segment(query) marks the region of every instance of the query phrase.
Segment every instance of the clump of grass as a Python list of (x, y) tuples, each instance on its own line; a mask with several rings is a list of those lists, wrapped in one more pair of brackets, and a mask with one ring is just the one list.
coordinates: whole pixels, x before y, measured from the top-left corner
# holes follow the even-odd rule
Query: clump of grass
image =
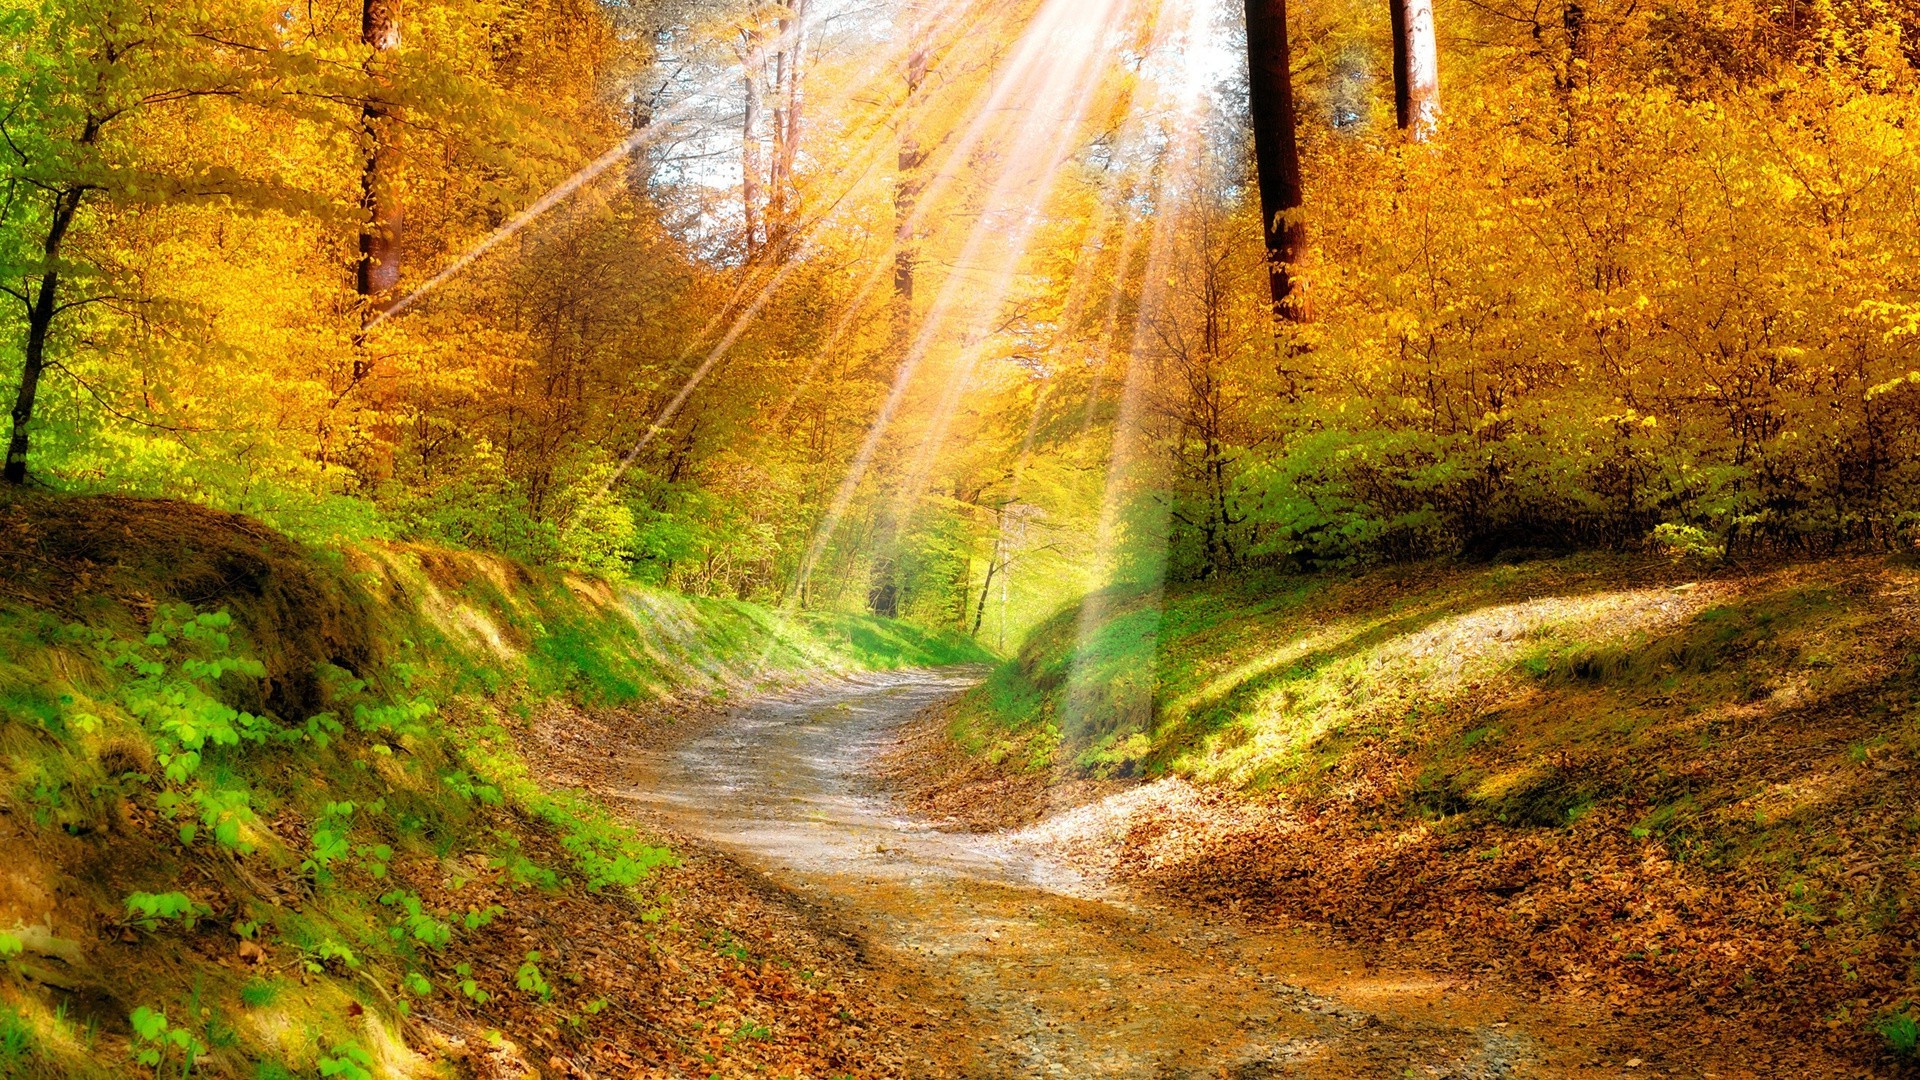
[(23, 1017), (8, 1007), (0, 1006), (0, 1076), (10, 1077), (18, 1074), (24, 1067), (25, 1062), (34, 1049), (34, 1034)]
[(1877, 1029), (1889, 1051), (1896, 1057), (1904, 1061), (1920, 1060), (1920, 1024), (1903, 1008), (1899, 1011), (1893, 1012), (1881, 1018), (1877, 1025)]
[(280, 995), (281, 987), (277, 982), (258, 979), (253, 979), (244, 984), (239, 992), (240, 1001), (248, 1008), (262, 1008), (272, 1005)]

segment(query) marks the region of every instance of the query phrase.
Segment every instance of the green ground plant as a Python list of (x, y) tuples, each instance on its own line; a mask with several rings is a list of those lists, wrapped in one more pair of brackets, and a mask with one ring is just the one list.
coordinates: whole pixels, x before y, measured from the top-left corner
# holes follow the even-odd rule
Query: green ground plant
[(1888, 1014), (1879, 1021), (1877, 1027), (1889, 1051), (1896, 1057), (1904, 1061), (1912, 1061), (1920, 1057), (1920, 1025), (1904, 1007), (1901, 1011)]
[(207, 1052), (207, 1046), (192, 1032), (183, 1027), (172, 1025), (165, 1013), (146, 1006), (135, 1008), (129, 1019), (133, 1032), (131, 1051), (135, 1063), (151, 1069), (155, 1078), (171, 1075), (185, 1079), (193, 1074), (194, 1066)]
[(162, 924), (171, 922), (184, 930), (191, 931), (199, 921), (211, 914), (211, 908), (177, 891), (157, 894), (136, 891), (126, 898), (125, 907), (130, 923), (150, 933), (155, 932)]

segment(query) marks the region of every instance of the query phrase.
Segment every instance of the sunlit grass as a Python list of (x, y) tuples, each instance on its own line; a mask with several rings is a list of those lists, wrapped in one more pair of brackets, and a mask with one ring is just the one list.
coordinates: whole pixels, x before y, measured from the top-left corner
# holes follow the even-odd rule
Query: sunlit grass
[[(1597, 792), (1567, 781), (1555, 761), (1565, 752), (1683, 732), (1710, 747), (1720, 729), (1811, 706), (1884, 673), (1885, 657), (1865, 646), (1876, 619), (1874, 610), (1792, 570), (1752, 579), (1689, 580), (1683, 568), (1600, 558), (1510, 567), (1436, 568), (1346, 576), (1258, 578), (1171, 591), (1161, 606), (1148, 591), (1111, 593), (1105, 618), (1082, 634), (1069, 613), (1040, 628), (1024, 651), (973, 694), (954, 726), (965, 745), (999, 756), (1100, 774), (1176, 775), (1238, 787), (1337, 784), (1341, 762), (1368, 747), (1388, 747), (1419, 764), (1418, 798), (1442, 814), (1477, 805), (1539, 821), (1578, 817)], [(1800, 814), (1819, 799), (1780, 792), (1744, 812), (1774, 819)], [(1081, 699), (1068, 709), (1066, 688), (1075, 665), (1083, 674)]]
[[(1240, 783), (1261, 782), (1298, 766), (1315, 740), (1362, 723), (1385, 735), (1398, 722), (1411, 723), (1428, 714), (1443, 712), (1470, 696), (1495, 697), (1513, 693), (1527, 673), (1523, 661), (1575, 646), (1625, 643), (1642, 635), (1676, 626), (1705, 607), (1705, 591), (1677, 594), (1668, 589), (1642, 589), (1547, 597), (1448, 614), (1442, 603), (1393, 618), (1347, 621), (1255, 654), (1235, 671), (1245, 677), (1214, 679), (1200, 698), (1213, 703), (1217, 718), (1196, 748), (1171, 758), (1170, 768), (1202, 779)], [(1218, 716), (1219, 703), (1240, 696), (1230, 715)], [(1176, 725), (1186, 718), (1169, 709), (1165, 719)]]

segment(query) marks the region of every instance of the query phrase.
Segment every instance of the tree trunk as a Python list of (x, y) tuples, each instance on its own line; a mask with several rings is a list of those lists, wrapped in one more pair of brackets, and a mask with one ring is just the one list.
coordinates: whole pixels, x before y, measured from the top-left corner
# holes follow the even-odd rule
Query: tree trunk
[[(44, 371), (46, 344), (54, 317), (58, 314), (57, 294), (60, 281), (57, 263), (64, 238), (84, 197), (83, 189), (68, 189), (56, 196), (53, 216), (42, 249), (46, 262), (39, 288), (28, 308), (28, 329), (21, 380), (11, 415), (12, 425), (3, 472), (0, 476), (7, 484), (24, 485), (27, 475), (26, 465), (30, 441), (30, 432), (40, 378)], [(89, 124), (89, 135), (95, 129)]]
[(1303, 201), (1292, 90), (1285, 0), (1246, 0), (1249, 72), (1249, 102), (1254, 132), (1255, 154), (1272, 299), (1277, 316), (1286, 321), (1305, 322), (1309, 314), (1305, 285), (1294, 269), (1306, 252), (1307, 230), (1300, 213)]
[[(404, 208), (397, 185), (398, 133), (389, 104), (371, 96), (362, 107), (362, 123), (369, 145), (362, 172), (362, 220), (355, 288), (362, 299), (363, 320), (375, 317), (398, 285), (401, 273)], [(362, 43), (374, 51), (369, 72), (384, 83), (379, 57), (397, 49), (401, 38), (396, 0), (363, 0)]]
[(983, 625), (985, 612), (995, 578), (1000, 568), (999, 554), (999, 546), (998, 543), (990, 556), (981, 595), (977, 605), (970, 633), (970, 637), (977, 638)]
[(898, 616), (898, 567), (889, 543), (885, 549), (878, 550), (871, 565), (869, 576), (868, 605), (871, 612), (882, 617), (893, 618)]
[(1396, 115), (1397, 126), (1414, 142), (1424, 141), (1431, 135), (1439, 110), (1439, 85), (1436, 36), (1432, 0), (1389, 0), (1392, 25)]
[(921, 181), (918, 171), (924, 157), (914, 131), (912, 109), (928, 70), (928, 53), (922, 45), (909, 54), (906, 69), (906, 93), (903, 106), (894, 203), (896, 216), (895, 291), (901, 300), (910, 302), (913, 297), (917, 256), (914, 217)]
[(808, 0), (793, 0), (778, 22), (780, 49), (775, 58), (775, 84), (776, 104), (772, 114), (773, 146), (768, 201), (767, 230), (769, 247), (784, 249), (791, 240), (791, 219), (797, 211), (797, 192), (792, 183), (801, 130), (802, 96), (801, 92)]
[(1564, 117), (1565, 129), (1563, 140), (1566, 146), (1573, 146), (1578, 140), (1579, 127), (1574, 114), (1574, 96), (1586, 50), (1586, 32), (1584, 8), (1578, 0), (1564, 0), (1562, 11), (1562, 27), (1565, 35), (1566, 53), (1563, 66), (1555, 75), (1556, 88)]
[(743, 66), (744, 114), (742, 136), (742, 198), (745, 254), (750, 261), (759, 252), (761, 190), (762, 156), (758, 133), (762, 101), (760, 81), (762, 58), (758, 29), (749, 29)]
[(1576, 0), (1567, 0), (1563, 7), (1562, 20), (1567, 46), (1567, 72), (1564, 79), (1564, 89), (1571, 90), (1575, 85), (1579, 63), (1585, 59), (1585, 15), (1583, 6)]

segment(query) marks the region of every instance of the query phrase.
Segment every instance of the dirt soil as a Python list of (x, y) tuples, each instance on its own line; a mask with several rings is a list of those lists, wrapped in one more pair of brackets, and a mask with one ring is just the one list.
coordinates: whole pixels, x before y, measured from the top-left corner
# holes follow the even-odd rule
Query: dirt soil
[[(981, 1035), (955, 995), (932, 983), (919, 965), (900, 962), (834, 908), (774, 880), (658, 814), (640, 812), (624, 794), (636, 773), (650, 773), (673, 748), (717, 727), (731, 714), (729, 708), (698, 702), (620, 709), (586, 709), (555, 699), (525, 727), (522, 748), (547, 784), (587, 791), (672, 847), (681, 862), (650, 880), (660, 899), (656, 910), (615, 898), (551, 924), (551, 948), (591, 940), (590, 954), (615, 971), (638, 959), (671, 971), (630, 973), (607, 984), (615, 991), (670, 987), (668, 995), (620, 993), (623, 1000), (645, 1001), (645, 1014), (607, 1017), (604, 1037), (558, 1075), (664, 1077), (802, 1076), (943, 1078), (963, 1076), (964, 1049)], [(518, 960), (517, 943), (503, 949), (502, 964)]]
[[(844, 994), (872, 1020), (860, 1033), (874, 1057), (847, 1075), (1014, 1077), (1464, 1077), (1850, 1075), (1840, 1063), (1810, 1056), (1783, 1070), (1672, 1041), (1642, 1019), (1597, 1000), (1547, 999), (1451, 964), (1425, 945), (1353, 944), (1317, 927), (1192, 904), (1127, 885), (1113, 874), (1111, 834), (1141, 787), (1089, 786), (1036, 808), (1049, 793), (1011, 777), (982, 777), (934, 750), (939, 708), (958, 688), (952, 676), (900, 676), (746, 705), (688, 728), (679, 741), (599, 716), (545, 724), (541, 756), (553, 779), (582, 784), (650, 829), (674, 835), (696, 865), (742, 882), (721, 905), (743, 935), (772, 932), (787, 956), (839, 948)], [(1001, 821), (1026, 827), (987, 833), (944, 832), (876, 788), (911, 784), (910, 803), (966, 809), (951, 820), (980, 831)], [(895, 744), (898, 750), (883, 780), (880, 759)]]

